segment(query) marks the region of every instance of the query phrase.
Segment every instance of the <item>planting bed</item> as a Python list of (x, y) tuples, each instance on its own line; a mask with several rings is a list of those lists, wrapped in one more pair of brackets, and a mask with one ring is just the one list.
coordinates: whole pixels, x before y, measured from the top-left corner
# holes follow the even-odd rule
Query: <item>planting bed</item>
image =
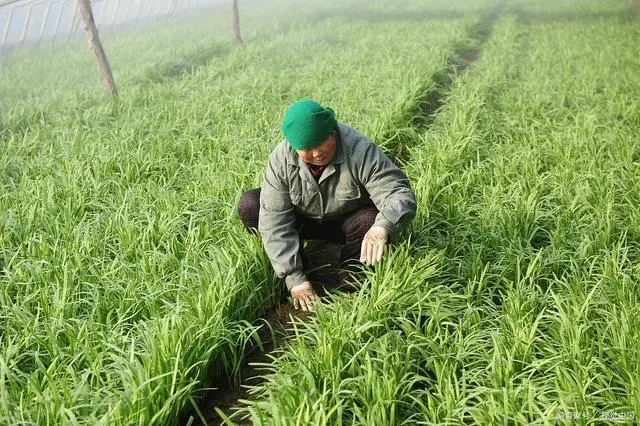
[[(629, 2), (611, 0), (432, 2), (322, 2), (300, 13), (289, 0), (278, 0), (280, 13), (270, 12), (266, 3), (243, 9), (246, 48), (236, 50), (222, 23), (226, 17), (205, 17), (156, 29), (105, 36), (121, 97), (114, 103), (103, 97), (90, 53), (80, 42), (12, 54), (0, 60), (0, 89), (3, 93), (0, 159), (0, 424), (369, 424), (552, 424), (578, 420), (585, 424), (619, 421), (633, 423), (640, 413), (640, 267), (640, 76), (636, 45), (640, 34), (640, 16)], [(355, 276), (356, 289), (345, 294), (329, 291), (314, 313), (292, 321), (283, 283), (275, 278), (258, 238), (244, 233), (234, 208), (242, 191), (259, 186), (267, 155), (280, 140), (279, 123), (287, 104), (307, 96), (331, 106), (341, 119), (373, 138), (409, 175), (419, 203), (418, 216), (403, 238), (388, 249), (382, 263)], [(313, 278), (332, 287), (335, 274), (324, 269)], [(314, 257), (319, 265), (332, 258), (330, 251)]]

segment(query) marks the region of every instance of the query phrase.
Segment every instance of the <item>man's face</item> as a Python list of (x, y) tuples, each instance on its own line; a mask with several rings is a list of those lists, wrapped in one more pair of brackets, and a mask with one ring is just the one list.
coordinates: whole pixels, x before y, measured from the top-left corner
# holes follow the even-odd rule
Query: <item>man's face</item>
[(336, 150), (336, 133), (334, 130), (323, 143), (309, 150), (296, 150), (296, 151), (302, 160), (313, 165), (327, 165), (334, 157)]

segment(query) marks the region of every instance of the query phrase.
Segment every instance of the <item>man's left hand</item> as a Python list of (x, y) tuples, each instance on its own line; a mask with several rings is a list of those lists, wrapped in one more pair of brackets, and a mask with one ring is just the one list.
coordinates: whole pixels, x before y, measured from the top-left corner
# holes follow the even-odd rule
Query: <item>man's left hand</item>
[(372, 226), (368, 232), (364, 236), (361, 248), (360, 262), (370, 266), (374, 265), (381, 260), (384, 248), (388, 240), (388, 233), (385, 228), (378, 226)]
[(318, 297), (311, 283), (306, 281), (301, 284), (294, 286), (290, 291), (295, 309), (300, 309), (303, 311), (313, 311), (313, 303), (317, 301)]

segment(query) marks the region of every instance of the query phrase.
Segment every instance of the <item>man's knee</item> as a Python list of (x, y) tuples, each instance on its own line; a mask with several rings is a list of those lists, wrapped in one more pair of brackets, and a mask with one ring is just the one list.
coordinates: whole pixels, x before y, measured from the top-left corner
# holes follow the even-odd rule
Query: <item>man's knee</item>
[(347, 218), (343, 225), (345, 244), (341, 250), (340, 261), (347, 262), (359, 259), (361, 248), (361, 244), (365, 234), (373, 225), (379, 212), (375, 206), (368, 206), (356, 211)]
[(347, 240), (361, 240), (367, 232), (373, 225), (379, 212), (375, 206), (368, 206), (357, 211), (345, 222), (345, 233), (347, 237)]
[(362, 209), (361, 213), (360, 218), (363, 228), (365, 228), (365, 233), (372, 227), (376, 220), (378, 213), (379, 215), (379, 210), (374, 206), (373, 206)]
[(248, 232), (257, 234), (260, 203), (260, 188), (256, 188), (245, 192), (240, 198), (238, 205), (238, 213), (243, 224)]

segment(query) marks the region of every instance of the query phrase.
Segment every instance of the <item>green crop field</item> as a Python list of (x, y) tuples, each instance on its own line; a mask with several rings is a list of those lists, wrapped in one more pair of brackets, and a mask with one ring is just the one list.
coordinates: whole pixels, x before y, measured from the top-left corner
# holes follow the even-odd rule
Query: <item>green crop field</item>
[(296, 321), (294, 336), (272, 354), (261, 383), (224, 418), (227, 423), (322, 425), (636, 423), (640, 413), (640, 13), (626, 0), (511, 0), (367, 2), (363, 0), (316, 2), (277, 0), (240, 6), (245, 47), (235, 48), (225, 13), (103, 36), (120, 95), (115, 102), (103, 93), (93, 56), (81, 40), (15, 52), (0, 59), (0, 425), (119, 425), (180, 424), (185, 410), (197, 412), (199, 391), (215, 377), (236, 381), (245, 352), (256, 344), (260, 317), (279, 303), (286, 303), (284, 283), (276, 278), (259, 239), (244, 232), (235, 209), (241, 192), (260, 185), (268, 154), (282, 138), (278, 125), (288, 104), (308, 96), (332, 107), (340, 120), (367, 134), (407, 171), (418, 200), (418, 214), (404, 238), (388, 248), (382, 263), (358, 276), (358, 291), (325, 298), (313, 315)]

